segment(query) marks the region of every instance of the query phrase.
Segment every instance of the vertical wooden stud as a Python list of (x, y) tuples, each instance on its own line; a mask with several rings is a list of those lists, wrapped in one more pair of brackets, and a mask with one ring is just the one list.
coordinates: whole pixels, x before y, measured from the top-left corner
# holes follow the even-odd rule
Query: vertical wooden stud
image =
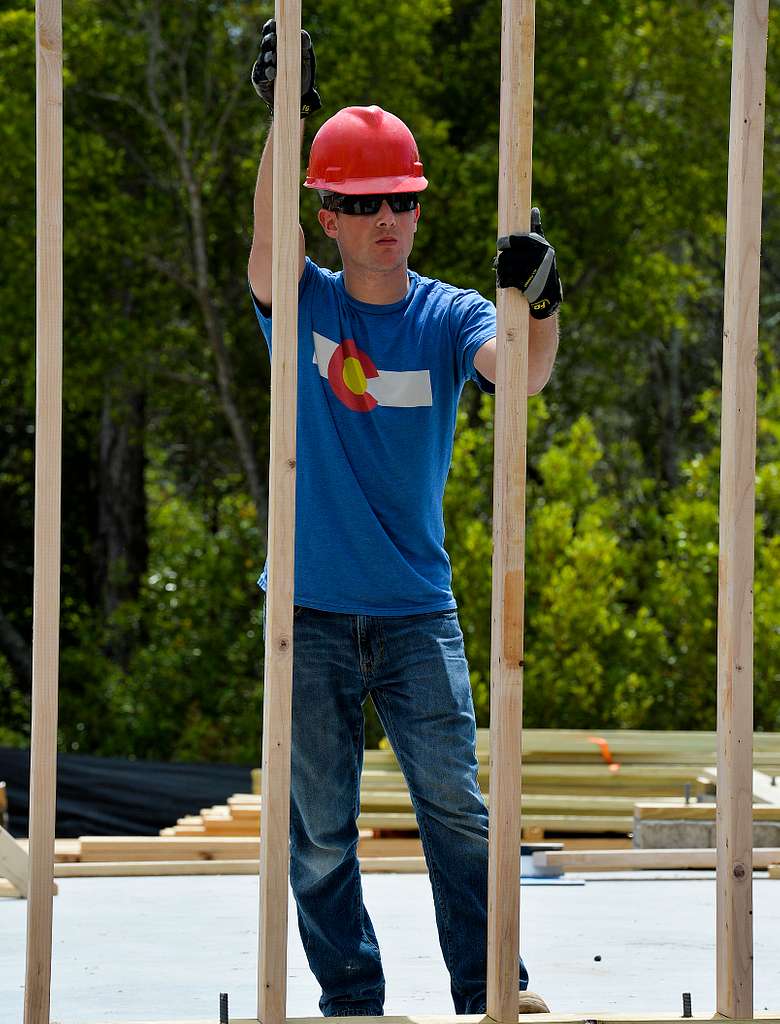
[(258, 1019), (265, 1024), (282, 1024), (286, 1018), (286, 1001), (290, 804), (296, 449), (299, 220), (301, 44), (301, 0), (276, 0), (277, 58), (274, 105), (272, 305), (273, 312), (268, 539), (268, 583), (262, 757), (259, 966), (258, 971)]
[(754, 499), (759, 280), (766, 49), (768, 21), (768, 0), (736, 0), (734, 9), (724, 314), (722, 397), (718, 635), (718, 783), (717, 806), (717, 1011), (726, 1018), (753, 1018), (752, 847), (753, 634)]
[(60, 577), (62, 349), (62, 23), (60, 0), (38, 0), (36, 9), (36, 389), (34, 571), (33, 620), (33, 662), (28, 913), (26, 975), (24, 1010), (25, 1024), (49, 1024), (53, 905), (52, 907), (56, 790)]
[[(528, 303), (517, 289), (509, 288), (497, 292), (497, 391), (495, 407), (494, 492), (491, 665), (491, 778), (488, 912), (487, 1015), (499, 1022), (517, 1022), (519, 1003), (519, 926), (521, 821), (520, 808), (524, 603), (525, 497), (528, 355)], [(503, 235), (529, 230), (530, 221), (532, 133), (533, 125), (534, 0), (503, 0), (501, 58), (498, 234)]]

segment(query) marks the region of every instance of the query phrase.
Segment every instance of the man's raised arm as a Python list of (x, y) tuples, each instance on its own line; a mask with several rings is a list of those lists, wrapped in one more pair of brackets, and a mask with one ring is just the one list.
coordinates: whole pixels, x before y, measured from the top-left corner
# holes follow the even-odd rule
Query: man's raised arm
[[(263, 306), (270, 309), (272, 302), (273, 185), (273, 123), (269, 130), (265, 147), (260, 162), (254, 198), (254, 225), (252, 246), (248, 266), (248, 277), (255, 296)], [(303, 231), (299, 224), (299, 280), (303, 273), (305, 265), (305, 239)], [(305, 122), (301, 121), (301, 141)]]
[[(262, 305), (270, 309), (272, 300), (273, 207), (273, 126), (272, 122), (260, 162), (254, 198), (254, 223), (253, 238), (248, 267), (248, 276), (253, 292)], [(276, 72), (276, 22), (272, 19), (264, 24), (260, 53), (252, 69), (252, 82), (259, 96), (265, 101), (273, 116), (273, 97)], [(320, 97), (315, 88), (315, 57), (309, 34), (302, 30), (301, 89), (301, 123), (300, 142), (303, 138), (304, 118), (321, 107)], [(305, 268), (305, 238), (299, 224), (299, 280)]]

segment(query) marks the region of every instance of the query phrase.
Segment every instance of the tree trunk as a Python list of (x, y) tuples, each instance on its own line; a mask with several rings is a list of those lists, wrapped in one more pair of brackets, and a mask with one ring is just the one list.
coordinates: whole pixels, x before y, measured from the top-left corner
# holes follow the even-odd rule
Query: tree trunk
[[(234, 108), (243, 87), (237, 83), (227, 100), (209, 111), (210, 119), (203, 121), (203, 110), (193, 115), (194, 100), (188, 77), (187, 56), (195, 38), (196, 28), (191, 18), (177, 46), (171, 48), (160, 23), (164, 5), (155, 0), (150, 4), (141, 5), (140, 23), (148, 38), (148, 57), (145, 69), (147, 105), (134, 96), (117, 93), (98, 93), (103, 99), (125, 105), (154, 127), (175, 159), (182, 191), (183, 211), (188, 223), (190, 237), (186, 239), (184, 259), (154, 260), (158, 267), (193, 297), (198, 306), (216, 365), (218, 394), (256, 510), (256, 519), (261, 535), (266, 532), (267, 481), (258, 461), (249, 426), (239, 407), (233, 363), (220, 316), (219, 294), (209, 270), (207, 216), (202, 197), (204, 176), (219, 163), (220, 148), (229, 112)], [(156, 178), (156, 169), (141, 159), (142, 165), (152, 181)], [(199, 70), (209, 73), (206, 65)], [(195, 117), (199, 118), (193, 131)]]
[[(103, 613), (108, 620), (122, 603), (138, 597), (141, 579), (148, 566), (148, 530), (144, 474), (145, 464), (144, 436), (146, 397), (141, 388), (125, 388), (113, 378), (105, 381), (100, 431), (99, 460), (98, 557), (98, 575)], [(126, 667), (132, 647), (131, 638), (111, 631), (106, 651), (110, 657)]]
[(680, 364), (682, 339), (680, 330), (673, 327), (666, 353), (666, 362), (667, 366), (666, 383), (665, 421), (662, 436), (662, 468), (665, 481), (671, 489), (678, 483), (679, 456), (679, 437), (681, 425), (681, 395)]
[[(659, 443), (658, 462), (661, 478), (671, 489), (677, 485), (679, 478), (679, 450), (682, 404), (681, 362), (682, 348), (682, 331), (672, 326), (667, 342), (658, 341), (654, 346), (652, 368), (657, 398), (656, 403), (659, 426)], [(683, 243), (679, 240), (674, 243), (671, 255), (676, 264), (681, 265), (685, 256)], [(676, 300), (676, 310), (684, 312), (684, 295), (679, 293)]]

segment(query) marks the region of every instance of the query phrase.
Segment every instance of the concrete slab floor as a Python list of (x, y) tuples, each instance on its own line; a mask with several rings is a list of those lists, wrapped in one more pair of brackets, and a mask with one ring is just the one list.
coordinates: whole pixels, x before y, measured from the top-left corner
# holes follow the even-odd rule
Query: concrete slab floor
[[(231, 1017), (255, 1016), (258, 879), (250, 876), (61, 879), (55, 903), (52, 1020), (62, 1024), (130, 1021), (218, 1020), (219, 991), (229, 992)], [(590, 876), (586, 886), (526, 887), (522, 901), (522, 946), (533, 986), (558, 1013), (639, 1012), (648, 1011), (681, 1012), (681, 992), (691, 991), (694, 1013), (714, 1011), (714, 875), (684, 878), (669, 872), (661, 877)], [(385, 1014), (453, 1014), (449, 981), (439, 948), (429, 881), (426, 875), (368, 875), (363, 878), (365, 899), (379, 938), (387, 984)], [(758, 875), (754, 882), (756, 1009), (780, 1010), (780, 883)], [(26, 904), (20, 900), (0, 900), (0, 1023), (22, 1022)], [(291, 899), (288, 960), (288, 1016), (318, 1016), (319, 989), (306, 963)]]

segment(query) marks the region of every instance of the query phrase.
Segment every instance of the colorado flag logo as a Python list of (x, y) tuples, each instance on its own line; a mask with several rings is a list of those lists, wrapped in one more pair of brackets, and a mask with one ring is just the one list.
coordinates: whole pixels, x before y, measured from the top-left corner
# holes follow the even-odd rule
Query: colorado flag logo
[(328, 380), (334, 393), (347, 408), (357, 412), (370, 412), (378, 406), (407, 408), (433, 405), (429, 370), (399, 371), (378, 369), (368, 355), (359, 348), (353, 339), (347, 339), (338, 344), (317, 332), (313, 332), (315, 351), (313, 360), (318, 366), (321, 376)]

